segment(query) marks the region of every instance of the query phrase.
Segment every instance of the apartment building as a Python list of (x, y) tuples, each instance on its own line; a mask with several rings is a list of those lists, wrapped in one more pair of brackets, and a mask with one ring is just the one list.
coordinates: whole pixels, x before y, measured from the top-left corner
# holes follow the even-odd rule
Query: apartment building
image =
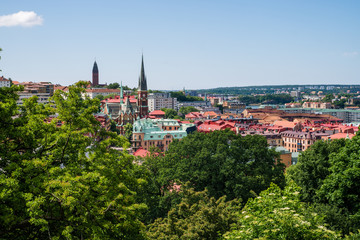
[(0, 76), (0, 88), (3, 87), (10, 87), (11, 83), (10, 84), (10, 80), (7, 79), (2, 76), (1, 78)]
[(285, 148), (291, 152), (299, 152), (304, 151), (310, 147), (314, 142), (320, 140), (326, 136), (330, 136), (334, 133), (331, 131), (319, 131), (313, 132), (291, 131), (285, 131), (281, 133), (281, 134), (283, 142)]
[(38, 102), (40, 103), (44, 103), (44, 104), (49, 102), (49, 98), (53, 96), (54, 92), (54, 85), (49, 82), (41, 82), (37, 83), (31, 82), (23, 82), (17, 84), (20, 85), (24, 86), (24, 90), (23, 91), (18, 93), (19, 97), (19, 99), (17, 102), (18, 105), (21, 105), (23, 102), (23, 100), (29, 98), (33, 96), (37, 96), (38, 98)]
[(161, 110), (162, 108), (166, 108), (173, 109), (177, 111), (178, 109), (178, 102), (176, 98), (172, 98), (170, 94), (171, 93), (151, 93), (149, 94), (148, 95), (148, 99), (149, 111), (151, 112), (157, 110)]

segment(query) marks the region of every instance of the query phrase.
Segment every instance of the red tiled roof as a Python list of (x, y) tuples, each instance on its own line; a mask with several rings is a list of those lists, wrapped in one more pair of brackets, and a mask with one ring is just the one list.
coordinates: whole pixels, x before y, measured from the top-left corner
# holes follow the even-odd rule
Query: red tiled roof
[(120, 90), (116, 89), (109, 89), (103, 88), (95, 89), (91, 88), (89, 89), (85, 89), (86, 92), (95, 92), (108, 93), (106, 92), (113, 93), (120, 93)]
[(7, 79), (2, 76), (1, 78), (0, 76), (0, 81), (7, 81), (5, 82), (11, 81)]
[(188, 124), (191, 122), (189, 121), (180, 121), (181, 123)]
[(348, 133), (350, 134), (346, 133), (335, 133), (337, 134), (330, 135), (329, 138), (332, 139), (341, 139), (349, 137), (349, 139), (352, 139), (355, 135), (356, 134)]
[(227, 128), (234, 130), (234, 126), (228, 122), (223, 121), (221, 120), (214, 122), (210, 121), (206, 121), (198, 126), (198, 131), (201, 132), (208, 132), (218, 130), (223, 130)]
[[(108, 98), (101, 101), (101, 102), (112, 103), (120, 103), (120, 96), (117, 95), (113, 98)], [(130, 96), (129, 99), (130, 103), (136, 103), (137, 101), (134, 96)], [(124, 97), (124, 100), (122, 101), (126, 102), (127, 98), (128, 97)]]
[(135, 152), (133, 154), (134, 156), (145, 157), (150, 155), (150, 152), (142, 148), (140, 148)]
[(294, 128), (296, 125), (296, 123), (288, 121), (275, 121), (273, 125), (275, 126), (287, 128)]
[(191, 112), (187, 114), (186, 113), (185, 118), (200, 118), (204, 116), (200, 113), (198, 112), (197, 112)]
[(165, 112), (160, 110), (155, 110), (149, 113), (151, 114), (148, 115), (165, 115)]
[(213, 111), (207, 111), (209, 112), (205, 112), (203, 115), (204, 117), (211, 116), (213, 117), (219, 115)]

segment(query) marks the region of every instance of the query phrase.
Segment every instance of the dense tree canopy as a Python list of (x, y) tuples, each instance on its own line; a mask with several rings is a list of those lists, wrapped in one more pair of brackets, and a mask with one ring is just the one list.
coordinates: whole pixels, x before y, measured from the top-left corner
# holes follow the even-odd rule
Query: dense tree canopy
[(202, 101), (204, 100), (200, 97), (192, 96), (185, 96), (183, 92), (179, 91), (180, 92), (171, 92), (171, 97), (176, 98), (179, 102), (190, 101)]
[(350, 140), (347, 140), (345, 146), (341, 148), (337, 154), (330, 155), (330, 167), (329, 169), (330, 173), (324, 181), (318, 192), (318, 196), (322, 202), (327, 202), (335, 206), (348, 209), (351, 214), (360, 221), (360, 157), (359, 153), (360, 147), (360, 136), (358, 134)]
[(198, 112), (200, 111), (196, 108), (192, 106), (184, 106), (179, 109), (179, 113), (183, 116), (184, 116), (189, 113), (192, 112)]
[(218, 198), (225, 195), (230, 199), (239, 198), (245, 201), (250, 197), (253, 196), (251, 192), (259, 193), (269, 187), (270, 183), (274, 182), (282, 186), (284, 185), (283, 164), (277, 163), (276, 160), (277, 154), (272, 150), (268, 149), (266, 139), (258, 135), (242, 137), (229, 131), (216, 131), (207, 134), (201, 133), (196, 133), (189, 135), (180, 141), (174, 141), (170, 146), (165, 156), (157, 161), (159, 178), (163, 185), (167, 185), (175, 181), (188, 182), (194, 185), (195, 190), (200, 191), (207, 188), (210, 195)]
[(268, 94), (264, 95), (258, 95), (254, 96), (250, 95), (240, 95), (239, 98), (240, 102), (247, 104), (256, 104), (260, 103), (269, 104), (283, 104), (288, 103), (294, 101), (294, 98), (287, 94)]
[(329, 239), (338, 239), (340, 234), (326, 228), (323, 217), (315, 212), (304, 203), (301, 203), (299, 199), (299, 189), (295, 184), (291, 184), (282, 190), (277, 186), (272, 184), (270, 188), (260, 194), (260, 196), (250, 200), (239, 214), (237, 226), (231, 231), (224, 235), (225, 239), (242, 239), (246, 240), (259, 239), (287, 240), (288, 239), (296, 240)]
[[(98, 108), (99, 101), (95, 99), (81, 98), (84, 89), (78, 86), (70, 86), (68, 93), (57, 91), (53, 96), (54, 106), (45, 106), (37, 103), (36, 97), (25, 100), (23, 106), (19, 108), (16, 104), (18, 87), (0, 88), (0, 214), (1, 238), (10, 239), (58, 239), (62, 238), (75, 239), (95, 238), (100, 239), (136, 239), (141, 238), (140, 231), (143, 225), (138, 219), (141, 210), (145, 208), (145, 205), (136, 203), (134, 189), (137, 189), (138, 181), (131, 173), (135, 167), (132, 163), (132, 157), (127, 154), (113, 150), (110, 146), (123, 146), (126, 142), (124, 138), (100, 128), (99, 124), (93, 116)], [(53, 120), (49, 117), (55, 113), (59, 114)]]
[(360, 160), (358, 153), (360, 147), (358, 134), (352, 140), (336, 140), (329, 142), (318, 141), (300, 156), (298, 164), (290, 168), (287, 172), (287, 178), (295, 181), (301, 188), (301, 199), (312, 204), (317, 210), (325, 215), (325, 220), (331, 229), (341, 230), (343, 234), (353, 233), (357, 232), (360, 212), (359, 187), (360, 189), (359, 181), (360, 171), (358, 167)]
[(120, 88), (120, 84), (115, 82), (116, 83), (111, 83), (106, 87), (109, 89), (116, 89)]
[(208, 196), (207, 191), (196, 192), (187, 185), (181, 187), (178, 194), (182, 195), (181, 202), (172, 208), (170, 210), (166, 218), (158, 219), (153, 223), (148, 226), (147, 236), (151, 239), (211, 239), (218, 239), (223, 234), (230, 229), (230, 225), (236, 222), (237, 216), (237, 212), (242, 208), (238, 200), (234, 200), (226, 202), (224, 196), (218, 199)]
[(308, 150), (303, 152), (299, 157), (298, 163), (287, 170), (287, 178), (294, 180), (301, 188), (301, 192), (302, 200), (309, 202), (316, 202), (317, 200), (316, 191), (318, 191), (322, 185), (324, 180), (330, 173), (330, 165), (329, 158), (331, 154), (335, 154), (339, 152), (341, 148), (346, 144), (344, 138), (339, 140), (332, 141), (330, 142), (318, 141), (313, 144)]
[(178, 115), (177, 111), (173, 109), (165, 108), (160, 109), (165, 112), (165, 118), (168, 119), (174, 119), (181, 118)]

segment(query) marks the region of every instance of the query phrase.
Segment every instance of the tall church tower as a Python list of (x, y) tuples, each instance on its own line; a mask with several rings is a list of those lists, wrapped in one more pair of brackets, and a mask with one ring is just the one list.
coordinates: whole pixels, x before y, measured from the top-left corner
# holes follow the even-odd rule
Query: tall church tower
[(142, 55), (141, 73), (140, 73), (138, 89), (138, 95), (137, 104), (139, 113), (139, 117), (142, 118), (148, 116), (148, 108), (147, 85), (145, 73), (144, 68), (144, 64), (143, 57)]
[(99, 84), (99, 74), (98, 67), (96, 62), (95, 60), (92, 72), (92, 84), (93, 88), (94, 86), (98, 86)]

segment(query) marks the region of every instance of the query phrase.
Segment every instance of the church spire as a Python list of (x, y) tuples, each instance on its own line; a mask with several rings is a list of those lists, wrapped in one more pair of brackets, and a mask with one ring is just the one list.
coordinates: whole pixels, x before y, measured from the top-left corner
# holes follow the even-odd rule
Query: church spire
[(128, 96), (126, 100), (126, 102), (124, 106), (124, 113), (130, 114), (134, 111), (133, 110), (132, 106), (130, 102), (130, 97)]
[(98, 86), (99, 84), (99, 74), (98, 67), (96, 61), (95, 61), (93, 66), (92, 75), (92, 84), (93, 88), (94, 86)]
[(138, 90), (141, 91), (147, 91), (147, 85), (145, 73), (144, 68), (143, 54), (142, 56), (141, 71), (139, 79), (139, 83)]
[(120, 94), (120, 103), (123, 104), (123, 91), (122, 82), (121, 80)]

